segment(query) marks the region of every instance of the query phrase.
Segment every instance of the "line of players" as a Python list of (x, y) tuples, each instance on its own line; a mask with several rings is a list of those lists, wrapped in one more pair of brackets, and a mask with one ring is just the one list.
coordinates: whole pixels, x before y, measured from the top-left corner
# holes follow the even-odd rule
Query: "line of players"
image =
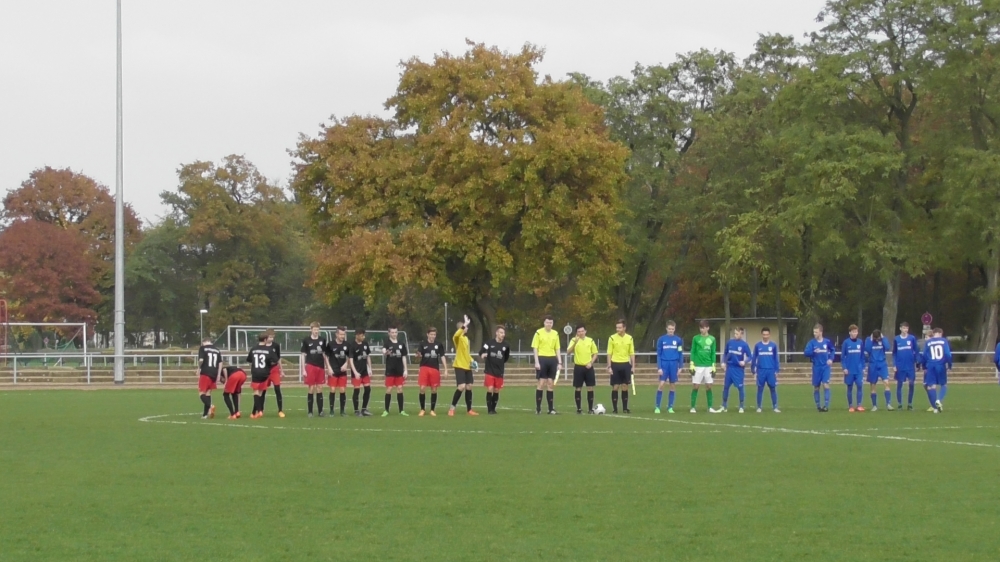
[[(862, 411), (862, 382), (865, 371), (871, 391), (872, 410), (878, 410), (876, 386), (883, 381), (886, 409), (893, 410), (888, 377), (887, 350), (891, 350), (894, 361), (898, 408), (902, 409), (902, 387), (909, 382), (907, 409), (911, 409), (917, 368), (925, 369), (924, 383), (933, 413), (941, 411), (953, 355), (941, 329), (936, 328), (921, 353), (905, 322), (892, 343), (877, 330), (868, 339), (858, 340), (858, 329), (853, 324), (840, 350), (850, 412)], [(324, 416), (323, 383), (330, 387), (330, 415), (335, 415), (335, 396), (339, 393), (340, 415), (345, 416), (347, 377), (352, 378), (354, 414), (360, 418), (373, 415), (369, 409), (372, 370), (370, 346), (365, 342), (365, 330), (356, 330), (354, 342), (347, 342), (346, 329), (338, 326), (334, 342), (320, 336), (320, 325), (314, 322), (300, 349), (300, 360), (304, 364), (308, 415)], [(727, 413), (730, 389), (738, 388), (740, 414), (745, 411), (744, 371), (748, 364), (757, 381), (757, 413), (762, 412), (764, 387), (769, 389), (773, 411), (778, 413), (777, 378), (780, 368), (778, 348), (766, 327), (761, 332), (762, 339), (751, 351), (741, 327), (727, 343), (722, 358), (726, 368), (721, 408), (713, 408), (713, 376), (716, 370), (717, 342), (710, 332), (710, 324), (703, 320), (692, 342), (689, 367), (692, 375), (691, 413), (695, 413), (700, 386), (705, 386), (709, 413)], [(240, 367), (223, 363), (222, 353), (207, 339), (199, 350), (199, 392), (204, 407), (203, 418), (215, 417), (210, 395), (221, 379), (230, 420), (241, 418), (239, 399), (247, 375)], [(274, 387), (279, 417), (284, 417), (281, 387), (280, 349), (271, 330), (260, 335), (258, 343), (247, 355), (254, 401), (251, 419), (262, 417), (267, 389)], [(553, 318), (547, 315), (531, 341), (536, 374), (536, 413), (541, 414), (543, 392), (547, 400), (548, 414), (554, 414), (554, 382), (561, 368), (560, 337), (553, 329)], [(634, 342), (621, 319), (607, 345), (607, 370), (611, 380), (613, 413), (617, 413), (620, 398), (624, 413), (629, 413), (628, 394), (635, 365)], [(417, 350), (420, 415), (435, 416), (442, 369), (447, 370), (446, 347), (436, 340), (436, 329), (431, 328)], [(684, 342), (676, 333), (676, 324), (671, 320), (656, 345), (659, 384), (654, 412), (660, 414), (664, 387), (669, 386), (667, 413), (674, 413), (677, 380), (683, 369)], [(588, 411), (593, 414), (598, 348), (581, 324), (566, 351), (574, 357), (573, 383), (577, 413), (582, 413), (582, 391), (586, 385)], [(812, 361), (814, 400), (818, 411), (829, 412), (831, 372), (836, 351), (832, 341), (823, 337), (823, 327), (817, 324), (803, 354)], [(397, 328), (389, 327), (389, 340), (381, 349), (385, 359), (385, 408), (382, 416), (388, 416), (394, 393), (400, 415), (409, 416), (404, 409), (403, 387), (408, 376), (408, 346), (398, 340)], [(447, 415), (454, 417), (457, 405), (464, 394), (467, 416), (479, 415), (472, 407), (473, 368), (467, 333), (470, 322), (467, 315), (458, 325), (454, 336), (456, 389)], [(497, 326), (494, 339), (484, 344), (479, 356), (485, 363), (488, 414), (495, 414), (510, 351), (503, 326)], [(426, 407), (426, 390), (431, 389), (430, 409)], [(1000, 344), (994, 359), (1000, 371)]]

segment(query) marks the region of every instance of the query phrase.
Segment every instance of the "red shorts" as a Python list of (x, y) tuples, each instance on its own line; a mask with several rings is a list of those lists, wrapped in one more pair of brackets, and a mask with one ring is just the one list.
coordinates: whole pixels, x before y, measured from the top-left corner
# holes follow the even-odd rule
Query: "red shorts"
[(441, 383), (441, 375), (439, 370), (429, 367), (423, 366), (419, 368), (418, 379), (418, 385), (422, 387), (431, 387), (433, 388), (440, 387)]
[(504, 385), (504, 381), (503, 377), (496, 377), (492, 375), (486, 374), (485, 377), (485, 387), (492, 387), (497, 389), (501, 389)]
[(310, 386), (323, 385), (326, 377), (324, 367), (314, 366), (316, 365), (305, 364), (305, 385)]
[(200, 375), (199, 378), (199, 385), (198, 383), (199, 392), (203, 393), (217, 388), (216, 382), (210, 377), (206, 375)]
[(228, 377), (228, 378), (224, 388), (224, 393), (235, 394), (240, 394), (244, 383), (246, 382), (246, 374), (243, 372), (237, 372)]
[(270, 381), (266, 380), (262, 382), (251, 382), (251, 388), (255, 391), (267, 391)]
[(385, 378), (385, 388), (403, 386), (406, 379), (402, 376), (388, 376), (388, 374)]
[(352, 377), (352, 385), (355, 389), (366, 385), (370, 385), (371, 377), (367, 375), (359, 378)]
[(270, 373), (268, 381), (271, 385), (276, 386), (280, 386), (281, 382), (281, 378), (283, 374), (280, 365), (275, 365), (272, 369)]
[(328, 377), (328, 385), (331, 389), (336, 388), (346, 388), (347, 378), (347, 374), (335, 374), (335, 375)]

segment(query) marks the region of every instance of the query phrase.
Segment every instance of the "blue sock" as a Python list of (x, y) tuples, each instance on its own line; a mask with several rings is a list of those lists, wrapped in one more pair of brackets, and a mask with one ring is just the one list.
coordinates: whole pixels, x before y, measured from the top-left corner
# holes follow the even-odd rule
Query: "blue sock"
[(730, 387), (730, 384), (727, 382), (724, 386), (722, 400), (722, 407), (723, 409), (727, 408), (728, 399)]
[(940, 391), (938, 394), (938, 400), (944, 401), (943, 400), (945, 399), (947, 392), (947, 384), (940, 386)]
[[(670, 390), (668, 394), (668, 408), (672, 409), (675, 401), (675, 392), (674, 390)], [(912, 386), (911, 389), (912, 391)]]
[(824, 405), (825, 407), (829, 407), (831, 399), (831, 389), (825, 387), (824, 392)]
[(877, 407), (877, 392), (871, 392), (870, 396), (871, 402), (873, 407)]
[(913, 402), (914, 390), (915, 386), (913, 382), (909, 382), (908, 395), (908, 400), (907, 404), (911, 406)]
[(778, 407), (778, 401), (776, 389), (775, 387), (770, 387), (770, 394), (772, 402), (773, 408), (777, 409)]
[(938, 399), (936, 389), (927, 387), (927, 393), (930, 404), (933, 407), (935, 407), (935, 404)]
[(817, 407), (817, 409), (820, 405), (820, 393), (818, 388), (814, 388), (814, 400)]
[(898, 380), (897, 383), (896, 395), (897, 397), (897, 404), (901, 406), (902, 406), (902, 396), (903, 380)]
[(760, 409), (762, 408), (762, 404), (764, 387), (760, 385), (757, 388), (757, 393), (756, 398), (757, 408)]
[(661, 405), (662, 400), (663, 392), (662, 390), (657, 390), (656, 397), (656, 408), (659, 409)]
[(859, 408), (863, 405), (863, 387), (861, 383), (856, 383), (855, 388), (856, 386), (856, 403)]
[(745, 402), (745, 387), (743, 386), (739, 386), (738, 388), (740, 404), (740, 409), (744, 408)]
[(847, 402), (848, 400), (849, 407), (853, 407), (853, 392), (852, 394), (853, 389), (852, 386), (848, 386), (847, 389)]
[(884, 394), (885, 402), (887, 406), (890, 406), (892, 402), (891, 397), (892, 395), (890, 390), (884, 390)]

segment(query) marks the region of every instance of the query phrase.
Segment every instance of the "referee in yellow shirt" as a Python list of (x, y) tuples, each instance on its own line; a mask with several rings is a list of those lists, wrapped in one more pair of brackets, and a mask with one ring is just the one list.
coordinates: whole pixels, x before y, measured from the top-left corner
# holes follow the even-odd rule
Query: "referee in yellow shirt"
[(635, 350), (632, 336), (625, 332), (626, 328), (624, 319), (620, 319), (616, 324), (616, 333), (609, 338), (607, 347), (608, 363), (607, 369), (611, 376), (613, 413), (618, 413), (618, 400), (620, 391), (622, 401), (623, 413), (629, 414), (628, 404), (629, 388), (635, 362)]
[(581, 403), (581, 393), (583, 385), (587, 385), (587, 396), (589, 413), (594, 415), (594, 389), (596, 382), (596, 376), (594, 365), (598, 356), (598, 347), (592, 338), (587, 337), (586, 327), (582, 324), (577, 327), (576, 335), (568, 346), (567, 352), (574, 354), (573, 386), (575, 390), (575, 400), (578, 414), (582, 414)]
[(533, 349), (537, 381), (536, 394), (536, 414), (541, 414), (541, 406), (543, 389), (547, 384), (547, 401), (550, 415), (558, 414), (554, 408), (554, 380), (561, 368), (560, 343), (560, 335), (552, 329), (554, 321), (551, 315), (545, 315), (543, 322), (543, 328), (538, 329), (534, 335), (531, 345)]

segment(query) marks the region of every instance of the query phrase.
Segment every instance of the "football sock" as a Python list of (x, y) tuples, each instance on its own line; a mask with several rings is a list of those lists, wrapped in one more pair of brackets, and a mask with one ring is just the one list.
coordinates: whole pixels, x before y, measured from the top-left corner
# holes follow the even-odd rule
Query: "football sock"
[(871, 392), (870, 395), (870, 399), (873, 407), (877, 406), (877, 392)]
[(824, 392), (824, 407), (829, 407), (831, 399), (831, 389), (825, 387)]
[[(340, 401), (340, 411), (343, 415), (346, 409), (346, 393), (342, 391), (339, 395)], [(331, 409), (333, 406), (331, 401), (331, 403)], [(355, 405), (356, 403), (356, 397), (355, 399)]]
[(420, 409), (421, 411), (425, 410), (426, 402), (426, 394), (424, 393), (420, 393), (419, 396), (419, 401)]
[(493, 398), (493, 411), (495, 412), (497, 409), (497, 405), (498, 405), (500, 393), (498, 391), (494, 393)]
[(582, 393), (581, 389), (575, 389), (574, 396), (576, 407), (578, 411), (582, 409)]
[(463, 391), (461, 390), (456, 389), (455, 394), (454, 392), (453, 399), (451, 405), (453, 409), (458, 403), (462, 396)]
[(940, 386), (940, 391), (936, 394), (938, 394), (938, 400), (944, 400), (947, 394), (947, 384), (945, 384)]
[(775, 410), (778, 406), (778, 399), (776, 389), (776, 387), (772, 386), (770, 388), (769, 386), (771, 401), (772, 401), (772, 405)]
[(536, 393), (535, 397), (536, 403), (536, 411), (540, 411), (541, 409), (541, 404), (543, 395), (543, 391), (539, 389), (536, 389)]
[(853, 386), (848, 386), (847, 389), (847, 399), (849, 407), (850, 408), (854, 407), (853, 406)]
[(740, 407), (743, 408), (745, 403), (745, 390), (744, 386), (739, 386), (738, 389), (740, 403)]
[(612, 398), (613, 412), (617, 412), (618, 408), (619, 392), (620, 391), (614, 390), (612, 392)]
[(401, 413), (404, 409), (404, 395), (402, 392), (398, 392), (396, 396), (397, 396), (397, 403), (398, 409)]
[(725, 408), (727, 407), (729, 394), (730, 384), (727, 382), (724, 386), (722, 397), (722, 407)]
[(207, 416), (209, 412), (211, 405), (211, 400), (210, 396), (206, 395), (200, 395), (201, 400), (203, 403), (203, 416)]
[(628, 390), (623, 390), (621, 393), (621, 397), (623, 409), (626, 410), (628, 409), (628, 403), (629, 395)]
[(315, 398), (318, 412), (322, 413), (324, 410), (323, 395), (322, 391), (315, 393)]
[(390, 408), (391, 404), (391, 398), (392, 398), (391, 394), (387, 393), (386, 392), (384, 399), (385, 407), (385, 411), (388, 412)]
[(313, 412), (314, 400), (314, 394), (310, 393), (308, 394), (307, 395), (307, 410), (308, 414), (312, 414)]
[(546, 392), (546, 395), (549, 412), (554, 410), (554, 391), (550, 390)]
[(856, 403), (859, 407), (863, 405), (863, 388), (861, 384), (862, 383), (858, 383), (854, 386), (856, 386)]
[(820, 393), (818, 388), (814, 388), (814, 401), (818, 409), (820, 406)]
[(915, 384), (912, 382), (910, 382), (908, 388), (908, 399), (907, 404), (912, 406), (914, 393)]
[(759, 385), (757, 388), (756, 402), (757, 406), (758, 409), (762, 407), (762, 404), (764, 387)]
[(235, 412), (232, 401), (231, 396), (228, 392), (223, 394), (224, 401), (231, 415), (235, 414)]
[(470, 389), (465, 389), (465, 400), (467, 408), (467, 411), (471, 411), (473, 402), (473, 391)]
[(588, 411), (593, 410), (594, 404), (594, 391), (592, 390), (588, 390), (587, 393), (588, 407)]
[(896, 390), (897, 404), (902, 405), (902, 392), (904, 381), (899, 379), (897, 382)]
[(242, 396), (238, 393), (234, 393), (236, 394), (232, 394), (232, 398), (234, 407), (234, 413), (239, 413), (240, 411), (240, 396)]
[(933, 408), (937, 404), (935, 404), (938, 399), (937, 393), (936, 389), (928, 387), (927, 389), (927, 393), (930, 404)]
[(487, 389), (486, 398), (487, 408), (487, 412), (492, 412), (493, 410), (493, 400), (494, 394), (488, 390)]
[(668, 394), (668, 408), (673, 408), (675, 400), (675, 394), (676, 394), (674, 390), (670, 390)]
[(656, 399), (655, 404), (657, 409), (660, 408), (662, 402), (663, 392), (661, 389), (658, 389), (656, 395)]
[(331, 414), (335, 413), (336, 407), (336, 399), (335, 401), (336, 396), (334, 392), (331, 391), (329, 394), (329, 401)]
[(891, 405), (892, 401), (891, 400), (891, 391), (889, 390), (885, 390), (884, 393), (885, 402), (887, 406)]
[(353, 391), (352, 401), (355, 413), (359, 410), (359, 399), (361, 391), (360, 388), (355, 388)]
[(438, 395), (436, 392), (432, 392), (431, 397), (431, 411), (434, 411), (436, 407), (437, 399)]
[(256, 394), (253, 395), (254, 400), (253, 401), (253, 405), (252, 414), (256, 414), (260, 409), (261, 396)]
[(280, 385), (275, 385), (274, 388), (277, 405), (279, 412), (283, 411), (283, 399)]
[(264, 407), (266, 398), (267, 391), (266, 389), (262, 391), (259, 411), (262, 412), (264, 411)]
[(712, 408), (714, 403), (713, 396), (713, 390), (711, 389), (707, 389), (706, 392), (707, 403), (709, 408)]
[(363, 400), (362, 409), (367, 410), (369, 406), (371, 391), (371, 386), (365, 386), (363, 390)]
[(691, 395), (691, 407), (692, 409), (696, 407), (697, 398), (698, 394), (698, 389), (693, 389)]

